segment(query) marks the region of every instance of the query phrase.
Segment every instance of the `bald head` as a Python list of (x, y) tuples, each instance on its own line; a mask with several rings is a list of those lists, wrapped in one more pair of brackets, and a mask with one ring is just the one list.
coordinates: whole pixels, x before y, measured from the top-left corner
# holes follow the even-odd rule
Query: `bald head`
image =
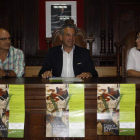
[(3, 36), (7, 34), (8, 36), (8, 33), (10, 37), (10, 33), (6, 30), (2, 28), (0, 28), (0, 38), (1, 38), (5, 37)]
[(2, 28), (0, 28), (0, 51), (3, 50), (9, 50), (11, 44), (11, 40), (10, 33), (6, 30)]

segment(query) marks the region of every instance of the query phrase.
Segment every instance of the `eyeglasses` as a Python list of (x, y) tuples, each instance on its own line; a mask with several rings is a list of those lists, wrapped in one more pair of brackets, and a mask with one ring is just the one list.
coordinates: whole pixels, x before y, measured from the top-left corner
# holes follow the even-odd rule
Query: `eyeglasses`
[(4, 41), (8, 40), (11, 41), (13, 39), (10, 37), (8, 38), (0, 38), (0, 40)]

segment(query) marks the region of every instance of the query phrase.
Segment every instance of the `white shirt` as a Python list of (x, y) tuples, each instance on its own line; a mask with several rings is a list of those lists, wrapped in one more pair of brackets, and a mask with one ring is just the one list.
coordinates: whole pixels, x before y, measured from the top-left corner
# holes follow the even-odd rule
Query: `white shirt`
[(132, 69), (138, 71), (140, 71), (140, 51), (135, 48), (137, 47), (133, 47), (129, 52), (128, 57), (127, 66), (127, 70)]
[(73, 52), (75, 48), (75, 45), (73, 48), (70, 53), (65, 52), (63, 48), (63, 46), (62, 44), (62, 48), (61, 48), (63, 52), (63, 65), (62, 70), (61, 77), (75, 77), (73, 69)]

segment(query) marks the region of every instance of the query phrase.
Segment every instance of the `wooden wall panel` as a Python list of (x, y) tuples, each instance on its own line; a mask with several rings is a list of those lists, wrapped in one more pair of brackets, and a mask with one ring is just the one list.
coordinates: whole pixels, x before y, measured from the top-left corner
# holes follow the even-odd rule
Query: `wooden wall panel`
[(8, 2), (10, 1), (6, 0), (1, 0), (0, 3), (0, 28), (3, 27), (9, 30), (10, 24), (10, 17), (9, 12), (10, 14), (10, 8)]
[(8, 30), (11, 34), (13, 38), (13, 39), (12, 43), (14, 47), (22, 49), (26, 55), (35, 55), (35, 54), (38, 49), (38, 0), (31, 0), (27, 1), (23, 0), (1, 0), (0, 3), (0, 28), (4, 28)]
[(114, 14), (114, 26), (113, 24), (114, 28), (114, 37), (115, 41), (122, 41), (128, 33), (133, 32), (131, 31), (136, 31), (140, 29), (140, 21), (139, 23), (140, 17), (139, 18), (140, 8), (140, 2), (117, 2), (115, 3)]
[(92, 50), (93, 55), (99, 55), (100, 49), (100, 37), (101, 23), (100, 25), (101, 19), (101, 4), (100, 2), (102, 1), (97, 0), (99, 1), (95, 0), (84, 0), (84, 28), (87, 33), (88, 36), (91, 33), (89, 32), (93, 32), (93, 36), (95, 39), (94, 43), (93, 44), (93, 52)]
[(37, 51), (39, 46), (37, 45), (39, 45), (38, 41), (39, 43), (39, 39), (38, 30), (39, 30), (38, 25), (39, 27), (38, 22), (39, 24), (38, 17), (38, 0), (30, 0), (26, 1), (24, 0), (24, 24), (23, 28), (24, 30), (24, 34), (23, 38), (24, 42), (23, 47), (24, 45), (24, 50), (25, 54), (28, 54), (35, 55), (35, 54)]

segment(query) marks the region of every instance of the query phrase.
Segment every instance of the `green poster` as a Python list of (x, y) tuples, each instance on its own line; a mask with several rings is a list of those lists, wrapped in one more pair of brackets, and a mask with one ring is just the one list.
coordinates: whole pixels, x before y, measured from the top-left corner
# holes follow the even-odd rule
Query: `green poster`
[(120, 102), (120, 113), (119, 120), (120, 122), (119, 135), (135, 135), (135, 102), (136, 98), (135, 89), (136, 91), (135, 87), (135, 84), (120, 84), (121, 101)]
[(46, 137), (69, 137), (69, 107), (68, 103), (69, 101), (68, 84), (46, 84)]
[(119, 105), (120, 99), (119, 84), (97, 84), (97, 135), (119, 135)]
[(84, 109), (85, 107), (84, 100), (85, 102), (84, 97), (84, 84), (69, 84), (69, 96), (71, 97), (69, 103), (69, 136), (72, 137), (85, 137), (85, 109)]
[(9, 90), (8, 85), (2, 84), (0, 84), (0, 137), (7, 137), (8, 128), (9, 116)]
[(24, 128), (25, 112), (25, 108), (24, 91), (24, 85), (9, 85), (9, 101), (10, 99), (9, 105), (10, 111), (9, 120), (8, 137), (19, 138), (23, 138), (24, 134)]
[(135, 103), (136, 97), (135, 88), (135, 84), (97, 84), (97, 135), (135, 135)]
[(85, 116), (84, 109), (84, 84), (46, 84), (46, 137), (84, 137), (85, 135), (85, 119), (84, 114)]

